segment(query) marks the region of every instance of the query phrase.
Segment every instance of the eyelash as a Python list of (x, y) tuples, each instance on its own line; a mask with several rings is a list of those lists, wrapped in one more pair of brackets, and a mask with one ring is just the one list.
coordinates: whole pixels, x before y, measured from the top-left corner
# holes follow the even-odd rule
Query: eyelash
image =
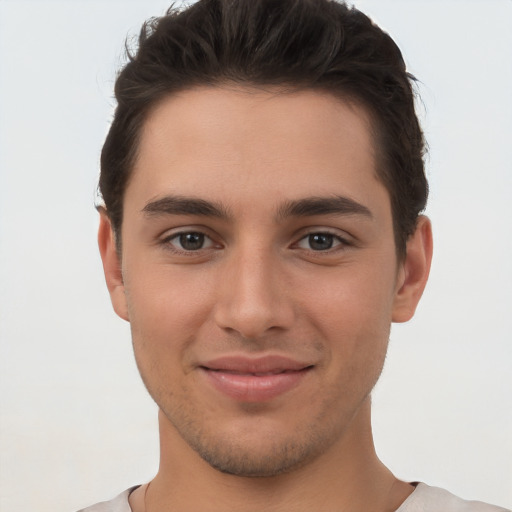
[[(209, 235), (199, 230), (189, 230), (187, 231), (182, 231), (168, 236), (162, 240), (162, 244), (171, 250), (176, 253), (187, 255), (196, 255), (205, 249), (210, 249), (210, 247), (206, 247), (206, 248), (202, 246), (196, 250), (192, 249), (187, 249), (183, 248), (183, 240), (180, 238), (190, 235), (197, 235), (210, 242), (211, 248), (216, 244)], [(182, 246), (181, 248), (174, 246), (172, 241), (177, 239)]]
[[(345, 238), (337, 234), (324, 230), (320, 230), (318, 231), (311, 231), (306, 234), (299, 239), (294, 245), (298, 247), (300, 243), (308, 239), (310, 247), (302, 249), (312, 252), (316, 254), (321, 254), (332, 253), (345, 248), (352, 244)], [(332, 245), (324, 250), (320, 249), (316, 250), (311, 247), (312, 237), (320, 237), (328, 237)]]
[[(342, 250), (352, 245), (347, 239), (337, 234), (332, 233), (326, 230), (316, 230), (305, 233), (302, 237), (290, 246), (296, 248), (313, 253), (316, 255), (329, 254)], [(191, 256), (201, 254), (203, 250), (208, 250), (215, 247), (215, 243), (210, 236), (200, 230), (188, 230), (175, 233), (163, 239), (161, 244), (176, 253)], [(187, 249), (183, 248), (184, 241), (182, 237), (193, 235), (202, 237), (201, 247), (194, 249)], [(311, 247), (312, 237), (327, 237), (332, 245), (324, 249), (320, 249), (316, 250)], [(301, 247), (300, 244), (304, 241), (309, 239), (309, 247)], [(181, 247), (176, 247), (173, 243), (174, 239), (178, 241)], [(208, 244), (208, 247), (204, 247), (205, 240)], [(221, 247), (219, 243), (217, 248)]]

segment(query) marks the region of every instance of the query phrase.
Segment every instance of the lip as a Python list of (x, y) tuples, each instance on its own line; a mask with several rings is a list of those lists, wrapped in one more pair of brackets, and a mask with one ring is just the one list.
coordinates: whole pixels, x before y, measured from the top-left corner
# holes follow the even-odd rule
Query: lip
[(224, 356), (201, 364), (199, 368), (213, 387), (225, 395), (236, 400), (244, 402), (261, 402), (268, 401), (283, 394), (299, 385), (313, 367), (312, 364), (304, 363), (287, 357), (274, 355), (268, 355), (263, 357), (253, 358), (242, 356)]

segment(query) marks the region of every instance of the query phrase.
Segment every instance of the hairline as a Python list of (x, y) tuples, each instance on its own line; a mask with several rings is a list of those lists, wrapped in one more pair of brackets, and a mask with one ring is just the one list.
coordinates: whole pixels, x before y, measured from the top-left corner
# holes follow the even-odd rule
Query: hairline
[[(286, 80), (280, 83), (273, 83), (265, 81), (260, 82), (226, 77), (220, 77), (207, 81), (192, 82), (171, 90), (164, 91), (145, 108), (138, 111), (139, 122), (128, 164), (127, 175), (121, 197), (121, 215), (117, 226), (112, 225), (112, 229), (115, 236), (116, 246), (119, 256), (122, 251), (122, 239), (121, 234), (124, 215), (124, 200), (126, 191), (131, 181), (138, 160), (141, 141), (149, 119), (152, 114), (159, 106), (170, 98), (178, 96), (182, 93), (195, 90), (222, 89), (235, 92), (262, 92), (273, 93), (277, 96), (295, 94), (306, 91), (314, 92), (327, 95), (344, 104), (353, 110), (358, 109), (364, 113), (363, 120), (368, 130), (373, 149), (374, 171), (375, 176), (386, 189), (390, 203), (392, 217), (394, 240), (397, 258), (399, 262), (405, 258), (406, 246), (406, 240), (402, 241), (400, 234), (400, 229), (394, 208), (392, 188), (385, 180), (387, 163), (385, 158), (383, 124), (374, 107), (356, 93), (342, 87), (337, 90), (328, 84), (296, 83)], [(105, 205), (101, 205), (109, 217), (109, 213)]]

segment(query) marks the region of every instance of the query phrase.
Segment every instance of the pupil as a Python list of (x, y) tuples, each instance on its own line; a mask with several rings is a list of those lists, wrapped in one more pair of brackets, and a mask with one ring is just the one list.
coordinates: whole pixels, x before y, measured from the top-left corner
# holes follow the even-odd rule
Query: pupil
[(204, 235), (200, 233), (188, 233), (180, 235), (180, 243), (183, 248), (187, 250), (197, 250), (202, 248), (204, 241)]
[(321, 234), (315, 234), (309, 235), (309, 241), (310, 247), (314, 250), (325, 250), (330, 249), (333, 245), (333, 235), (319, 233)]

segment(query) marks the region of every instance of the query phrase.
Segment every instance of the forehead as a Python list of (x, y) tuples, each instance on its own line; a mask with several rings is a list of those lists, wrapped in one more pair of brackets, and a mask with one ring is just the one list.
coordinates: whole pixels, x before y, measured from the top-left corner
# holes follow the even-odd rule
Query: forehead
[(372, 186), (379, 185), (375, 169), (375, 156), (370, 117), (362, 107), (341, 100), (327, 93), (315, 91), (284, 92), (277, 89), (264, 91), (252, 88), (202, 87), (184, 91), (166, 98), (153, 109), (143, 126), (137, 160), (127, 191), (126, 201), (135, 196), (140, 200), (152, 199), (162, 194), (209, 195), (213, 200), (238, 202), (269, 192), (268, 199), (281, 195), (283, 199), (314, 195), (321, 196), (337, 193), (363, 201)]

